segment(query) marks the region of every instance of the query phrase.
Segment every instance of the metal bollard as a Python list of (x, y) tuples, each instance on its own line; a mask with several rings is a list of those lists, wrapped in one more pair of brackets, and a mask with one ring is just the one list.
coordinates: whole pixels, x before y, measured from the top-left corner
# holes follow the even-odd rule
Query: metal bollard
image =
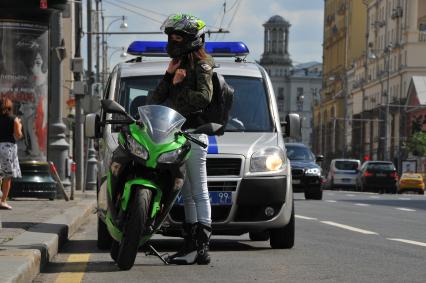
[(65, 201), (69, 201), (69, 198), (67, 194), (66, 193), (65, 189), (59, 176), (56, 168), (53, 162), (49, 162), (50, 166), (50, 171), (51, 169), (52, 176), (54, 179), (56, 181), (61, 193), (63, 194)]
[(70, 200), (73, 200), (74, 198), (75, 182), (76, 165), (76, 162), (73, 161), (71, 164), (71, 173), (70, 177), (71, 181), (71, 187)]

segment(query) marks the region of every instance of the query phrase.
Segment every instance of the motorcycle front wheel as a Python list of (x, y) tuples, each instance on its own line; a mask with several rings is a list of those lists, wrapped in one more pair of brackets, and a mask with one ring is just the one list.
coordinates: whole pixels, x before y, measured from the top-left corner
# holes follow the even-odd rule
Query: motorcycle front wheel
[(142, 233), (144, 230), (148, 219), (150, 206), (152, 197), (152, 192), (145, 188), (137, 188), (134, 192), (129, 208), (128, 219), (123, 232), (123, 237), (120, 243), (116, 263), (121, 270), (129, 270), (133, 266), (138, 251), (139, 243)]

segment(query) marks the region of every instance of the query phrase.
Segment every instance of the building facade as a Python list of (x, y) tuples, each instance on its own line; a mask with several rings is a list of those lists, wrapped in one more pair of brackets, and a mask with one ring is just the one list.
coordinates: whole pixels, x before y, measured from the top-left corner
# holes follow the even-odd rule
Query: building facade
[(322, 89), (319, 102), (314, 108), (314, 146), (314, 151), (325, 155), (326, 161), (324, 164), (328, 164), (331, 159), (337, 157), (347, 157), (351, 156), (351, 141), (352, 107), (353, 101), (349, 91), (349, 85), (347, 73), (352, 69), (357, 58), (363, 54), (365, 43), (365, 22), (366, 14), (365, 1), (345, 0), (325, 0), (323, 54), (323, 78)]
[(322, 82), (322, 64), (317, 62), (311, 62), (294, 66), (292, 64), (288, 50), (289, 42), (289, 29), (291, 25), (282, 16), (276, 15), (272, 17), (263, 25), (265, 29), (264, 36), (264, 51), (260, 63), (265, 68), (269, 75), (272, 83), (277, 100), (281, 120), (284, 120), (285, 116), (290, 113), (298, 113), (302, 119), (302, 137), (298, 141), (310, 146), (312, 145), (312, 128), (313, 123), (312, 118), (312, 105), (318, 98)]
[(280, 109), (281, 117), (285, 117), (288, 113), (295, 113), (300, 114), (302, 126), (302, 135), (300, 141), (301, 142), (311, 147), (315, 138), (313, 134), (313, 105), (318, 102), (322, 83), (322, 64), (318, 62), (307, 62), (309, 63), (298, 64), (291, 68), (288, 74), (284, 79), (285, 91), (290, 94), (290, 95), (281, 100), (283, 107)]
[(424, 56), (426, 48), (426, 35), (419, 29), (425, 20), (426, 10), (426, 1), (410, 0), (375, 0), (368, 3), (367, 17), (368, 25), (368, 38), (365, 55), (357, 60), (354, 73), (350, 84), (354, 87), (351, 91), (354, 100), (353, 115), (354, 119), (360, 119), (357, 123), (353, 124), (353, 136), (352, 143), (355, 151), (360, 157), (367, 156), (372, 159), (383, 159), (393, 161), (398, 168), (401, 164), (401, 160), (408, 154), (404, 149), (404, 144), (409, 135), (404, 107), (410, 82), (414, 76), (420, 76), (426, 74), (426, 57)]

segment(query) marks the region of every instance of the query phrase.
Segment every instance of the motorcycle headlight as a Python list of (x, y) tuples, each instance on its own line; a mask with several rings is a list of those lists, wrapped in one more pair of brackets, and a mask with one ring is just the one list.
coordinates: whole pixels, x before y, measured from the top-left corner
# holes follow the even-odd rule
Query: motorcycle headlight
[(252, 154), (250, 164), (250, 172), (260, 172), (277, 171), (283, 168), (285, 157), (284, 153), (282, 149), (278, 147), (270, 147), (263, 149)]
[(130, 152), (134, 155), (144, 160), (147, 160), (149, 156), (148, 152), (145, 147), (140, 144), (129, 134), (127, 136), (127, 145)]
[(320, 175), (321, 173), (320, 169), (316, 168), (309, 168), (311, 169), (307, 169), (305, 172), (305, 175)]
[(158, 157), (157, 162), (160, 163), (171, 164), (176, 163), (181, 160), (181, 156), (184, 152), (184, 150), (183, 148), (179, 148), (177, 149), (172, 151), (166, 152), (162, 154)]

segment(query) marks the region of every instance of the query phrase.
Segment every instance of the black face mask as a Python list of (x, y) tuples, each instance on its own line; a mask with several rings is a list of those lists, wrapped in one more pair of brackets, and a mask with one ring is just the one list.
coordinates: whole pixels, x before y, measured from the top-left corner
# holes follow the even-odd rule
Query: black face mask
[(168, 42), (167, 47), (166, 47), (168, 55), (172, 58), (177, 58), (181, 57), (187, 53), (186, 43), (184, 41), (180, 42), (179, 42), (171, 40), (169, 41)]

